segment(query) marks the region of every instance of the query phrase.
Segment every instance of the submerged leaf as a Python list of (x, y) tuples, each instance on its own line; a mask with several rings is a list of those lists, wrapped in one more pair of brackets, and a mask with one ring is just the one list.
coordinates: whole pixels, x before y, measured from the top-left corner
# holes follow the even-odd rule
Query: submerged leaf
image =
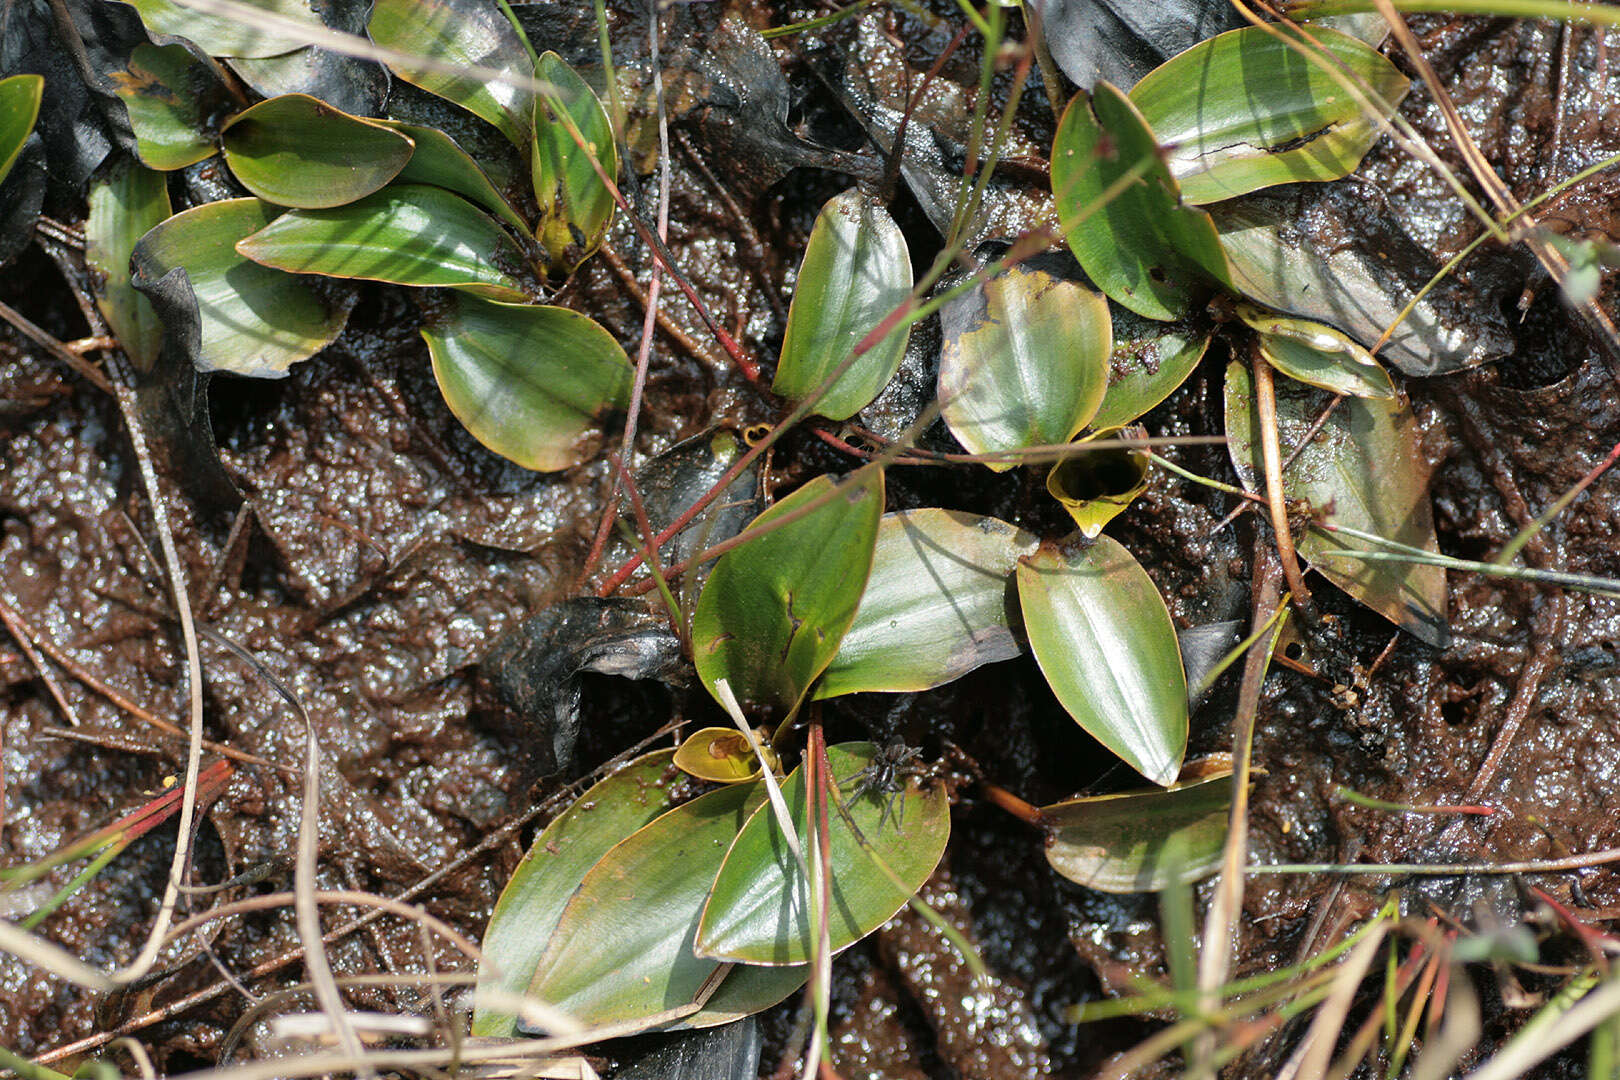
[(459, 196), (427, 185), (394, 185), (356, 202), (329, 209), (291, 211), (238, 245), (239, 252), (260, 264), (294, 272), (376, 280), (404, 285), (454, 287), (492, 300), (519, 301), (528, 300), (522, 251), (498, 224)]
[[(831, 902), (828, 912), (830, 947), (834, 953), (865, 937), (897, 912), (932, 873), (944, 851), (949, 833), (949, 801), (943, 785), (936, 783), (924, 792), (911, 780), (898, 793), (875, 789), (856, 798), (862, 771), (872, 767), (877, 751), (869, 742), (827, 747), (827, 761), (847, 815), (832, 807), (827, 811)], [(808, 964), (815, 943), (804, 874), (787, 843), (770, 804), (757, 809), (736, 838), (717, 876), (697, 931), (695, 951), (718, 959), (766, 965)], [(782, 786), (782, 793), (808, 859), (816, 859), (806, 804), (806, 766), (800, 765)], [(884, 866), (901, 880), (898, 887), (880, 867)]]
[[(1345, 398), (1283, 476), (1284, 496), (1308, 503), (1319, 521), (1342, 525), (1427, 551), (1438, 552), (1429, 496), (1429, 467), (1420, 448), (1416, 421), (1409, 407), (1393, 401)], [(1298, 551), (1324, 576), (1360, 602), (1437, 649), (1449, 640), (1445, 570), (1435, 565), (1363, 560), (1336, 553), (1377, 550), (1374, 544), (1313, 527), (1297, 539)], [(1246, 487), (1255, 490), (1263, 468), (1252, 376), (1246, 365), (1233, 361), (1226, 375), (1226, 427), (1232, 460)], [(1328, 402), (1325, 393), (1285, 380), (1276, 385), (1278, 435), (1282, 458), (1287, 461)]]
[(181, 45), (155, 46), (141, 43), (132, 51), (127, 71), (110, 73), (117, 94), (126, 106), (140, 159), (153, 169), (172, 170), (201, 161), (215, 153), (215, 136), (205, 119), (205, 97), (224, 92), (213, 75)]
[[(535, 95), (531, 160), (533, 190), (541, 213), (534, 232), (548, 253), (553, 274), (569, 274), (600, 244), (614, 213), (615, 199), (597, 171), (598, 167), (611, 180), (617, 179), (617, 148), (606, 112), (588, 84), (552, 51), (540, 56), (536, 75), (553, 87), (555, 95)], [(583, 147), (569, 130), (570, 122), (584, 141)]]
[(813, 693), (818, 700), (851, 693), (920, 691), (943, 685), (984, 664), (1013, 658), (1022, 651), (1013, 631), (1017, 611), (1008, 604), (1018, 558), (1034, 552), (1038, 538), (995, 518), (931, 508), (887, 514), (880, 522), (870, 576), (853, 624)]
[[(567, 903), (590, 869), (615, 845), (671, 808), (684, 785), (670, 764), (674, 751), (665, 749), (640, 757), (594, 785), (547, 825), (536, 838), (503, 889), (482, 942), (483, 960), (479, 967), (477, 987), (480, 996), (496, 989), (514, 995), (525, 993), (534, 978), (535, 970)], [(516, 1015), (506, 1006), (485, 1000), (478, 1001), (471, 1030), (474, 1036), (506, 1037), (516, 1033)]]
[(123, 158), (90, 186), (88, 217), (85, 224), (85, 262), (95, 273), (91, 282), (97, 306), (118, 338), (120, 345), (139, 371), (150, 371), (162, 346), (163, 327), (147, 298), (132, 287), (129, 259), (139, 239), (170, 216), (171, 208), (163, 175)]
[(1046, 855), (1054, 870), (1066, 878), (1087, 887), (1110, 893), (1155, 892), (1176, 883), (1189, 884), (1211, 875), (1219, 868), (1227, 835), (1233, 784), (1229, 773), (1159, 789), (1069, 800), (1041, 808), (1041, 822), (1047, 833)]
[(132, 259), (138, 284), (143, 279), (155, 283), (177, 267), (185, 271), (197, 303), (201, 334), (198, 369), (272, 378), (284, 377), (292, 364), (314, 355), (338, 336), (348, 312), (320, 300), (307, 283), (292, 275), (251, 262), (236, 252), (239, 241), (275, 220), (281, 209), (252, 197), (209, 203), (169, 218), (146, 234), (134, 248)]
[(1105, 534), (1090, 542), (1072, 541), (1065, 547), (1047, 547), (1021, 560), (1016, 575), (1026, 634), (1041, 668), (1059, 701), (1087, 732), (1156, 784), (1171, 785), (1180, 769), (1188, 734), (1188, 708), (1185, 676), (1170, 615), (1152, 580), (1127, 550)]
[[(1404, 230), (1376, 186), (1350, 178), (1332, 185), (1293, 185), (1212, 207), (1236, 290), (1266, 307), (1331, 324), (1366, 346), (1374, 344), (1440, 267)], [(1379, 355), (1409, 375), (1430, 376), (1468, 367), (1510, 354), (1515, 342), (1501, 314), (1501, 295), (1482, 295), (1453, 273), (1427, 294), (1392, 334)]]
[[(1354, 170), (1380, 133), (1377, 121), (1390, 115), (1410, 87), (1405, 77), (1380, 53), (1352, 37), (1325, 28), (1312, 31), (1309, 40), (1285, 24), (1242, 27), (1202, 42), (1158, 67), (1131, 90), (1130, 97), (1166, 148), (1168, 165), (1187, 203), (1198, 204), (1230, 198), (1277, 183), (1337, 180)], [(1367, 110), (1340, 82), (1346, 79), (1364, 93), (1371, 91)]]
[(1145, 317), (1168, 321), (1182, 316), (1205, 291), (1229, 280), (1226, 259), (1208, 214), (1181, 205), (1178, 185), (1160, 158), (1156, 135), (1129, 99), (1109, 83), (1098, 82), (1092, 101), (1078, 94), (1065, 111), (1055, 137), (1051, 170), (1054, 197), (1067, 242), (1089, 277), (1115, 301)]
[(41, 75), (23, 74), (0, 79), (0, 183), (6, 178), (34, 128), (43, 94), (44, 80)]
[(413, 154), (411, 139), (382, 125), (350, 116), (315, 98), (301, 94), (289, 94), (262, 101), (231, 118), (222, 128), (221, 139), (225, 159), (238, 180), (256, 196), (278, 205), (317, 209), (343, 205), (375, 192), (395, 178)]
[(1398, 395), (1390, 376), (1364, 348), (1333, 328), (1312, 321), (1277, 315), (1240, 302), (1236, 307), (1239, 317), (1258, 333), (1258, 347), (1263, 358), (1279, 371), (1292, 378), (1331, 393), (1357, 397), (1396, 399)]
[[(459, 66), (491, 68), (508, 74), (525, 83), (532, 77), (523, 40), (498, 6), (477, 0), (375, 0), (369, 25), (370, 36), (381, 46)], [(520, 149), (528, 146), (532, 134), (533, 100), (528, 88), (508, 82), (491, 80), (474, 73), (454, 74), (390, 62), (390, 68), (403, 80), (452, 102), (496, 126)]]
[(883, 473), (874, 470), (861, 482), (836, 491), (832, 477), (819, 476), (754, 519), (751, 530), (815, 505), (806, 515), (749, 541), (721, 556), (701, 594), (693, 618), (692, 644), (694, 663), (705, 686), (713, 692), (716, 680), (726, 678), (740, 701), (785, 712), (795, 710), (810, 687), (835, 656), (853, 620), (870, 572), (884, 496)]
[[(1018, 265), (944, 304), (940, 316), (943, 339), (938, 383), (942, 414), (956, 440), (974, 454), (1067, 442), (1090, 421), (1104, 397), (1111, 346), (1111, 326), (1106, 299), (1080, 283), (1061, 277), (1055, 261)], [(984, 464), (997, 472), (1013, 468), (1014, 461), (989, 461)]]
[(224, 57), (268, 57), (286, 53), (311, 43), (311, 35), (325, 32), (325, 28), (306, 0), (241, 0), (247, 4), (279, 19), (308, 28), (309, 35), (292, 28), (260, 29), (244, 20), (206, 13), (168, 0), (123, 0), (137, 10), (148, 31), (156, 37), (171, 36), (189, 40), (208, 55)]
[[(807, 398), (847, 360), (854, 348), (906, 299), (912, 287), (912, 270), (905, 238), (885, 208), (855, 188), (829, 199), (818, 214), (800, 268), (773, 390), (793, 401)], [(816, 402), (815, 412), (834, 420), (845, 420), (867, 406), (893, 377), (905, 352), (910, 329), (892, 332), (855, 360)]]
[(623, 349), (606, 330), (583, 314), (555, 306), (502, 304), (465, 295), (450, 298), (448, 312), (424, 325), (422, 332), (430, 348), (435, 376), (452, 412), (483, 445), (526, 468), (551, 471), (578, 465), (596, 451), (601, 416), (628, 403), (633, 370)]

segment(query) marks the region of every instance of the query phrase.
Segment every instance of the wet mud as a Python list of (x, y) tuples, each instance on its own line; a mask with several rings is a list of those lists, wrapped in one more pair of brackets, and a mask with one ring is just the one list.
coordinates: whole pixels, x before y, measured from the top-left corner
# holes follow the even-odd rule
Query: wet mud
[[(571, 767), (476, 698), (476, 666), (533, 613), (577, 594), (610, 475), (603, 461), (544, 477), (497, 460), (462, 431), (440, 398), (404, 292), (366, 289), (339, 344), (277, 383), (214, 379), (209, 406), (224, 468), (245, 499), (239, 513), (204, 510), (187, 495), (185, 460), (162, 461), (168, 512), (200, 623), (251, 652), (308, 713), (321, 750), (321, 886), (408, 897), (474, 940), (534, 827), (532, 808), (676, 717), (705, 723), (712, 707), (689, 692), (584, 674)], [(1323, 621), (1300, 639), (1299, 660), (1267, 678), (1257, 721), (1251, 840), (1255, 861), (1471, 861), (1557, 857), (1620, 845), (1620, 601), (1507, 580), (1450, 575), (1451, 645), (1433, 650), (1322, 585)], [(1167, 974), (1153, 898), (1102, 896), (1055, 877), (1035, 833), (982, 799), (975, 774), (1036, 803), (1131, 786), (1127, 771), (1074, 726), (1026, 657), (903, 701), (856, 698), (827, 709), (831, 736), (902, 738), (942, 764), (955, 796), (951, 850), (923, 895), (979, 948), (994, 978), (976, 989), (950, 945), (907, 911), (840, 960), (834, 998), (833, 1061), (849, 1077), (991, 1080), (1085, 1076), (1151, 1031), (1158, 1018), (1076, 1026), (1074, 1007)], [(160, 721), (184, 722), (183, 655), (135, 463), (114, 403), (6, 328), (0, 330), (0, 600), (72, 664)], [(1403, 381), (1422, 426), (1442, 551), (1487, 559), (1620, 442), (1619, 364), (1522, 250), (1486, 246), (1463, 269), (1514, 341), (1507, 359), (1464, 373)], [(43, 678), (13, 633), (0, 636), (0, 760), (5, 778), (0, 863), (38, 860), (141, 803), (184, 763), (184, 744), (48, 657)], [(1426, 20), (1413, 25), (1489, 159), (1523, 200), (1620, 148), (1620, 74), (1597, 32), (1535, 24)], [(284, 908), (226, 921), (166, 954), (154, 984), (99, 1003), (10, 957), (0, 958), (0, 1045), (37, 1056), (128, 1027), (169, 1073), (213, 1063), (245, 1006), (215, 962), (263, 995), (299, 982), (292, 914)], [(768, 359), (779, 344), (794, 274), (816, 208), (851, 179), (819, 168), (745, 184), (695, 128), (675, 126), (670, 247), (720, 321), (749, 353)], [(197, 831), (196, 883), (262, 874), (197, 906), (289, 887), (305, 729), (261, 673), (204, 639), (206, 737), (273, 765), (242, 764)], [(1395, 887), (1408, 913), (1471, 926), (1524, 919), (1530, 884), (1597, 920), (1620, 910), (1620, 874), (1600, 868), (1523, 880), (1257, 877), (1247, 889), (1236, 973), (1273, 970), (1321, 949)], [(1162, 474), (1109, 530), (1139, 554), (1181, 627), (1248, 617), (1253, 553), (1270, 535), (1250, 516), (1219, 529), (1232, 500)], [(926, 69), (950, 35), (922, 16), (876, 14), (853, 37), (779, 51), (800, 128), (840, 153), (884, 137), (883, 80)], [(666, 289), (637, 449), (647, 457), (718, 424), (737, 431), (777, 417), (777, 404), (741, 379), (685, 302)], [(153, 915), (176, 838), (172, 826), (144, 837), (46, 924), (53, 940), (102, 968), (132, 960)], [(1035, 474), (896, 467), (889, 478), (891, 508), (931, 505), (989, 513), (1048, 536), (1071, 530)], [(1429, 170), (1385, 145), (1359, 171), (1430, 260), (1444, 261), (1478, 231)], [(1526, 565), (1620, 578), (1620, 480), (1602, 478), (1523, 550)], [(555, 300), (590, 313), (626, 343), (640, 335), (649, 255), (622, 223)], [(88, 331), (55, 265), (34, 250), (0, 278), (0, 296), (65, 341)], [(338, 974), (427, 971), (419, 936), (386, 917), (332, 943)], [(1145, 419), (1155, 435), (1219, 433), (1224, 349), (1217, 344), (1186, 385)], [(1565, 235), (1620, 234), (1612, 173), (1550, 201), (1541, 219)], [(1052, 121), (1034, 101), (992, 220), (1003, 230), (1030, 224), (1019, 191), (1039, 175)], [(775, 451), (762, 482), (772, 492), (853, 460), (804, 435)], [(1229, 749), (1237, 679), (1229, 674), (1195, 711), (1189, 756)], [(1490, 817), (1441, 817), (1363, 809), (1336, 795), (1340, 785), (1392, 803), (1491, 805)], [(873, 58), (868, 107), (855, 122), (828, 75), (865, 48)], [(915, 251), (937, 245), (924, 186), (896, 197)], [(1403, 111), (1454, 168), (1461, 164), (1427, 95), (1415, 91)], [(939, 111), (971, 109), (972, 45), (944, 70)], [(1529, 1013), (1482, 980), (1488, 1049)], [(1272, 1076), (1292, 1047), (1289, 1028), (1231, 1066), (1233, 1076)], [(356, 989), (354, 1006), (398, 1013), (430, 1008), (414, 990)], [(762, 1017), (767, 1072), (791, 1040), (793, 1003)], [(1222, 447), (1175, 450), (1186, 468), (1234, 482)], [(435, 944), (436, 971), (468, 971), (466, 956)], [(1598, 304), (1620, 316), (1612, 278)], [(254, 1024), (237, 1041), (257, 1049), (265, 1031)], [(327, 910), (329, 929), (359, 912)]]

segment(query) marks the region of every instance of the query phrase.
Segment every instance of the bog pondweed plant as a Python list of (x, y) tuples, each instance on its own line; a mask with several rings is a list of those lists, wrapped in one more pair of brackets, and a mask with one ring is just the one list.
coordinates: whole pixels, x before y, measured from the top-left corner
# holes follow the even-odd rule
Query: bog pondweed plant
[[(1219, 331), (1236, 346), (1227, 377), (1227, 432), (1244, 486), (1267, 493), (1279, 539), (1308, 517), (1298, 553), (1361, 602), (1431, 642), (1444, 632), (1444, 572), (1367, 557), (1381, 537), (1424, 552), (1435, 548), (1411, 416), (1390, 376), (1361, 344), (1387, 328), (1377, 303), (1367, 325), (1339, 326), (1313, 303), (1349, 273), (1327, 253), (1287, 235), (1265, 189), (1282, 183), (1335, 181), (1354, 169), (1407, 83), (1373, 47), (1333, 29), (1239, 29), (1195, 46), (1124, 92), (1103, 83), (1068, 104), (1051, 151), (1054, 213), (1081, 272), (1016, 237), (1009, 252), (985, 246), (963, 282), (940, 287), (944, 259), (918, 282), (901, 232), (871, 192), (850, 190), (823, 207), (805, 254), (772, 387), (788, 405), (773, 436), (812, 414), (837, 422), (859, 415), (895, 376), (910, 324), (937, 310), (943, 335), (937, 408), (955, 439), (989, 469), (1055, 456), (1047, 486), (1076, 519), (1076, 536), (1041, 539), (998, 519), (928, 508), (885, 514), (885, 462), (910, 451), (903, 439), (846, 478), (814, 478), (728, 540), (690, 612), (664, 587), (699, 678), (738, 721), (742, 742), (709, 728), (604, 780), (548, 825), (506, 889), (486, 940), (478, 1034), (517, 1031), (526, 994), (592, 1025), (715, 1024), (778, 1001), (895, 912), (929, 875), (949, 839), (948, 795), (939, 787), (864, 790), (882, 747), (819, 745), (813, 703), (857, 692), (924, 691), (1028, 648), (1075, 721), (1158, 788), (1042, 808), (1058, 872), (1099, 888), (1156, 890), (1207, 874), (1221, 851), (1232, 778), (1185, 774), (1188, 682), (1167, 607), (1132, 552), (1100, 531), (1145, 481), (1145, 444), (1125, 428), (1177, 388)], [(466, 147), (439, 128), (287, 93), (248, 103), (179, 45), (138, 48), (123, 85), (143, 159), (108, 174), (93, 193), (90, 241), (105, 274), (105, 311), (135, 357), (150, 366), (163, 339), (135, 284), (173, 311), (192, 306), (201, 329), (190, 360), (199, 368), (274, 377), (339, 335), (356, 278), (450, 291), (423, 295), (424, 333), (446, 401), (484, 445), (530, 468), (562, 468), (588, 459), (601, 415), (630, 402), (630, 367), (621, 346), (582, 314), (538, 302), (599, 243), (613, 216), (617, 137), (594, 91), (552, 53), (537, 55), (499, 9), (471, 0), (382, 0), (372, 13), (371, 36), (393, 50), (500, 66), (505, 83), (394, 58), (394, 73), (485, 121), (506, 145)], [(211, 56), (273, 63), (302, 40), (206, 24), (164, 0), (138, 0), (152, 32), (188, 36)], [(1460, 343), (1418, 296), (1386, 354), (1424, 374), (1488, 359), (1477, 343)], [(160, 172), (215, 154), (254, 197), (208, 203), (172, 216)], [(991, 148), (975, 179), (962, 182), (945, 249), (959, 249), (992, 171), (997, 147), (982, 111), (975, 137)], [(809, 748), (787, 775), (749, 724), (773, 717), (775, 748), (807, 717)], [(974, 13), (990, 58), (998, 54), (1005, 13)], [(1218, 332), (1205, 314), (1213, 297), (1225, 323)], [(687, 775), (722, 785), (696, 795)]]

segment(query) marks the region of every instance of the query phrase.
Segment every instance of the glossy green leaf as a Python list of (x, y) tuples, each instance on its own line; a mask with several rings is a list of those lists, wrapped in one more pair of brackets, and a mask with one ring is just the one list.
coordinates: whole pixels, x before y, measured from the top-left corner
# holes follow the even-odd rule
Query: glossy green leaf
[(44, 87), (43, 75), (23, 74), (0, 79), (0, 182), (4, 181), (33, 130), (38, 114)]
[(1041, 808), (1041, 821), (1048, 834), (1046, 852), (1049, 863), (1061, 876), (1089, 888), (1112, 893), (1156, 892), (1178, 881), (1189, 884), (1210, 876), (1219, 869), (1227, 834), (1233, 786), (1231, 773), (1169, 787), (1065, 801)]
[(693, 659), (702, 683), (713, 692), (716, 680), (725, 678), (741, 703), (787, 712), (796, 708), (810, 687), (835, 656), (854, 617), (871, 568), (884, 497), (883, 473), (873, 470), (859, 485), (835, 491), (832, 477), (819, 476), (757, 517), (749, 526), (749, 531), (815, 505), (802, 517), (751, 540), (723, 555), (715, 566), (695, 608), (692, 635)]
[(1332, 393), (1356, 397), (1396, 399), (1398, 395), (1390, 376), (1368, 351), (1338, 331), (1321, 323), (1280, 315), (1239, 302), (1235, 308), (1241, 319), (1257, 332), (1260, 354), (1276, 369), (1289, 377)]
[[(1321, 519), (1432, 552), (1439, 551), (1429, 498), (1430, 467), (1420, 447), (1418, 426), (1410, 408), (1397, 402), (1346, 397), (1282, 477), (1285, 497), (1306, 502)], [(1318, 572), (1366, 606), (1437, 648), (1449, 640), (1445, 570), (1438, 566), (1355, 559), (1337, 552), (1374, 550), (1374, 545), (1314, 527), (1296, 537), (1297, 548)], [(1233, 361), (1226, 373), (1226, 427), (1231, 458), (1245, 486), (1257, 491), (1263, 467), (1252, 378), (1247, 366)], [(1282, 460), (1287, 461), (1328, 402), (1326, 393), (1282, 379), (1276, 383), (1278, 433)]]
[(216, 141), (205, 115), (205, 103), (222, 90), (214, 76), (181, 45), (156, 46), (142, 43), (132, 51), (127, 70), (110, 73), (118, 96), (126, 106), (140, 159), (151, 168), (169, 171), (203, 160), (216, 152)]
[[(1068, 244), (1093, 282), (1113, 300), (1145, 317), (1168, 321), (1181, 316), (1214, 285), (1229, 281), (1225, 257), (1208, 214), (1180, 204), (1178, 185), (1160, 159), (1156, 135), (1129, 100), (1112, 85), (1098, 81), (1092, 101), (1078, 93), (1065, 111), (1055, 138), (1051, 169), (1054, 197)], [(1126, 184), (1104, 204), (1112, 186)]]
[[(829, 200), (819, 212), (800, 267), (773, 390), (792, 401), (807, 398), (847, 360), (854, 348), (906, 299), (914, 283), (906, 239), (883, 206), (854, 188)], [(816, 402), (816, 412), (833, 420), (848, 419), (871, 402), (896, 373), (910, 336), (908, 329), (891, 333), (855, 360)]]
[[(516, 868), (497, 902), (482, 943), (484, 958), (478, 973), (478, 990), (524, 994), (568, 902), (588, 872), (611, 848), (671, 808), (688, 784), (672, 767), (672, 749), (644, 755), (597, 783), (545, 827)], [(512, 1036), (515, 1032), (515, 1015), (501, 1007), (480, 1001), (474, 1015), (472, 1033), (477, 1036)]]
[[(714, 783), (734, 783), (755, 779), (761, 772), (759, 761), (743, 734), (734, 727), (705, 727), (687, 736), (675, 753), (674, 762), (676, 766), (694, 777)], [(762, 741), (767, 756), (774, 760), (767, 741)]]
[(237, 246), (239, 251), (259, 264), (293, 272), (375, 280), (404, 285), (455, 287), (492, 300), (521, 301), (528, 299), (527, 285), (533, 289), (520, 249), (498, 223), (455, 194), (427, 185), (393, 185), (359, 201), (333, 209), (291, 211)]
[(871, 571), (857, 614), (835, 657), (813, 690), (818, 700), (851, 693), (920, 691), (943, 685), (984, 664), (1013, 658), (1022, 651), (1014, 632), (1017, 611), (1008, 606), (1017, 559), (1036, 550), (1037, 537), (995, 518), (931, 508), (885, 514), (879, 527)]
[(287, 94), (259, 102), (228, 120), (222, 129), (221, 143), (226, 161), (241, 184), (266, 201), (290, 207), (317, 209), (344, 205), (377, 191), (396, 177), (413, 154), (411, 139), (386, 127), (349, 115), (305, 94)]
[(1104, 534), (1090, 543), (1073, 539), (1059, 547), (1046, 547), (1021, 561), (1016, 573), (1026, 635), (1042, 670), (1057, 697), (1082, 728), (1153, 782), (1169, 786), (1177, 777), (1188, 737), (1188, 711), (1185, 675), (1170, 615), (1154, 584), (1129, 551)]
[[(1166, 149), (1167, 162), (1186, 202), (1198, 204), (1228, 199), (1274, 184), (1339, 179), (1353, 171), (1379, 135), (1378, 120), (1387, 118), (1409, 89), (1409, 82), (1383, 55), (1356, 39), (1329, 29), (1312, 30), (1309, 40), (1285, 24), (1242, 27), (1202, 41), (1156, 68), (1131, 90), (1130, 97)], [(1381, 98), (1387, 107), (1370, 116), (1330, 71)]]
[(383, 125), (410, 138), (415, 145), (411, 157), (397, 177), (398, 182), (406, 184), (429, 184), (444, 188), (466, 197), (493, 213), (522, 236), (530, 236), (527, 224), (496, 187), (480, 165), (450, 136), (435, 128), (389, 120), (379, 119), (371, 122)]
[(552, 471), (577, 465), (594, 454), (599, 442), (599, 421), (607, 412), (627, 407), (633, 371), (625, 352), (607, 331), (585, 315), (561, 307), (496, 303), (469, 296), (456, 296), (421, 329), (430, 349), (435, 376), (450, 408), (467, 429), (489, 449), (529, 469)]
[[(828, 825), (831, 904), (828, 912), (831, 949), (836, 952), (860, 940), (895, 914), (927, 879), (942, 856), (949, 834), (949, 801), (942, 783), (921, 791), (913, 780), (895, 794), (874, 789), (856, 798), (860, 773), (873, 764), (876, 748), (868, 742), (827, 747), (828, 763), (849, 817), (829, 808)], [(789, 965), (808, 963), (815, 945), (804, 875), (769, 804), (756, 810), (734, 842), (718, 874), (698, 928), (695, 949), (700, 955), (752, 964)], [(807, 858), (816, 859), (805, 799), (806, 769), (801, 764), (781, 787)], [(905, 887), (898, 887), (879, 866), (887, 866)]]
[(188, 39), (209, 55), (227, 57), (266, 57), (278, 55), (311, 44), (314, 34), (324, 33), (325, 28), (307, 0), (241, 0), (275, 17), (310, 28), (310, 35), (290, 28), (263, 29), (252, 26), (247, 21), (207, 13), (166, 0), (123, 0), (136, 9), (148, 31), (156, 37), (171, 36)]
[(732, 843), (753, 811), (766, 800), (762, 783), (727, 786), (670, 810), (613, 847), (586, 874), (563, 911), (528, 992), (587, 1025), (643, 1021), (692, 1002), (719, 962), (692, 953), (693, 934), (715, 878)]
[[(374, 0), (369, 27), (371, 38), (380, 45), (451, 64), (484, 67), (510, 74), (525, 83), (532, 78), (526, 47), (498, 5), (477, 0)], [(390, 63), (391, 70), (404, 80), (454, 103), (495, 126), (521, 150), (529, 145), (532, 130), (533, 96), (526, 87), (488, 79), (475, 73), (457, 74)]]
[(1145, 319), (1122, 307), (1111, 305), (1113, 340), (1107, 388), (1102, 401), (1090, 424), (1098, 430), (1122, 426), (1135, 420), (1160, 403), (1186, 380), (1202, 357), (1212, 337), (1212, 329), (1181, 322), (1171, 324)]
[[(534, 232), (549, 256), (553, 273), (569, 274), (600, 244), (613, 215), (616, 201), (596, 170), (598, 166), (611, 180), (617, 177), (617, 148), (606, 112), (589, 85), (552, 51), (540, 55), (536, 75), (554, 88), (554, 95), (536, 95), (530, 158), (533, 189), (541, 213)], [(571, 122), (586, 145), (582, 148), (568, 128)]]
[(1047, 476), (1046, 489), (1065, 509), (1087, 539), (1096, 537), (1105, 525), (1126, 508), (1147, 488), (1152, 460), (1147, 450), (1124, 447), (1086, 448), (1086, 441), (1116, 438), (1120, 429), (1106, 429), (1077, 444), (1076, 451), (1054, 463)]
[(85, 226), (85, 261), (93, 272), (92, 287), (97, 306), (138, 371), (150, 371), (162, 347), (163, 327), (147, 298), (132, 287), (129, 260), (139, 238), (171, 216), (165, 176), (123, 158), (90, 183), (89, 211)]
[(271, 378), (284, 377), (291, 364), (309, 358), (330, 343), (342, 329), (348, 310), (326, 304), (298, 277), (255, 264), (239, 255), (235, 246), (245, 237), (275, 220), (281, 209), (252, 197), (209, 203), (169, 218), (146, 234), (135, 246), (132, 262), (138, 276), (154, 282), (176, 268), (185, 269), (199, 307), (201, 339), (199, 369)]
[[(940, 312), (942, 343), (938, 383), (942, 414), (956, 439), (973, 454), (1066, 442), (1089, 422), (1104, 398), (1111, 347), (1111, 326), (1107, 303), (1101, 294), (1036, 267), (1020, 265), (948, 302)], [(985, 462), (993, 470), (1006, 471), (1015, 461)]]

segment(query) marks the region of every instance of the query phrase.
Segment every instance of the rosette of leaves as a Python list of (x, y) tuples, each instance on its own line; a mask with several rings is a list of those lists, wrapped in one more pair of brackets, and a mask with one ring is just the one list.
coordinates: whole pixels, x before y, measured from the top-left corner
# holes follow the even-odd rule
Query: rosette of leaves
[[(501, 153), (478, 160), (443, 130), (389, 118), (352, 115), (319, 98), (298, 92), (274, 96), (233, 112), (215, 77), (181, 45), (140, 46), (117, 78), (145, 168), (170, 171), (220, 152), (231, 174), (254, 198), (204, 205), (155, 223), (132, 213), (91, 238), (133, 253), (136, 287), (151, 288), (177, 270), (183, 273), (195, 302), (200, 332), (193, 362), (198, 370), (277, 378), (330, 343), (342, 329), (348, 308), (341, 291), (312, 287), (310, 275), (450, 291), (423, 295), (423, 330), (439, 385), (452, 412), (485, 446), (529, 469), (556, 470), (576, 464), (593, 454), (602, 416), (627, 404), (632, 371), (622, 348), (601, 326), (571, 310), (539, 303), (549, 278), (569, 272), (598, 246), (611, 220), (617, 157), (606, 113), (587, 85), (552, 53), (535, 59), (520, 31), (494, 6), (468, 0), (386, 0), (373, 6), (369, 31), (380, 45), (441, 61), (421, 70), (401, 64), (394, 73), (492, 125), (531, 163), (529, 191), (516, 190)], [(170, 24), (162, 0), (144, 0), (138, 8), (152, 31), (186, 37), (185, 27)], [(204, 24), (200, 32), (225, 56), (254, 59), (273, 46), (211, 39)], [(445, 60), (494, 69), (500, 77), (445, 74)], [(133, 246), (124, 239), (136, 220), (148, 226)]]

